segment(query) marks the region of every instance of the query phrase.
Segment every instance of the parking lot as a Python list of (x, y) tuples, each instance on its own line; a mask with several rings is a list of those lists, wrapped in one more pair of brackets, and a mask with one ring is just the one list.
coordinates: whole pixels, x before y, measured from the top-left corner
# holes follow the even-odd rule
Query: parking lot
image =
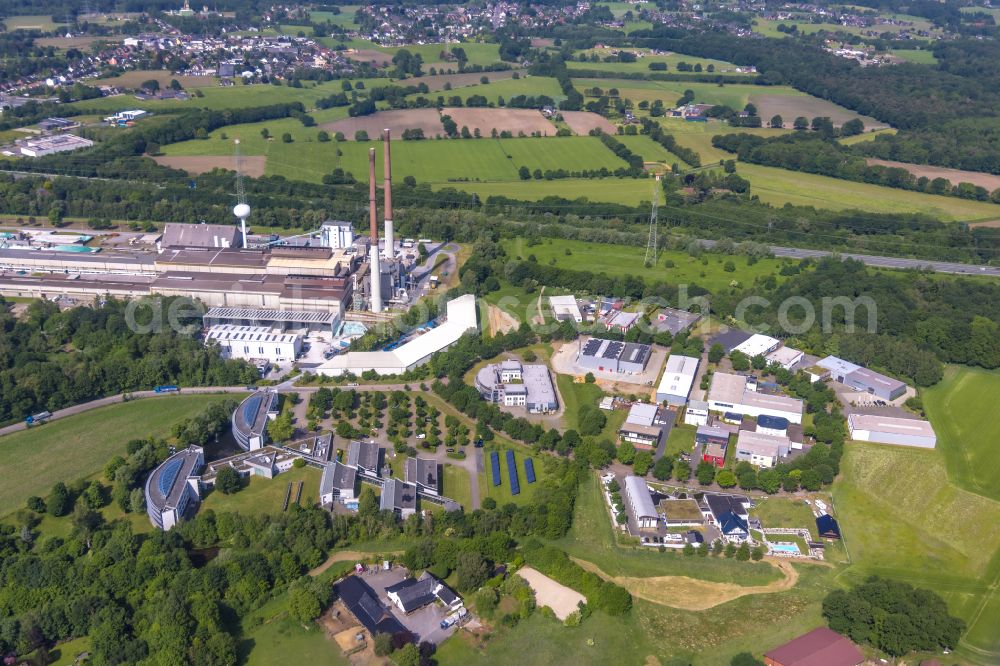
[(440, 624), (449, 614), (447, 610), (434, 603), (430, 604), (409, 614), (405, 614), (388, 599), (385, 589), (400, 582), (406, 578), (408, 573), (405, 568), (397, 566), (388, 571), (376, 570), (363, 574), (362, 578), (375, 592), (380, 600), (390, 611), (414, 636), (417, 642), (428, 642), (434, 644), (439, 644), (452, 635), (457, 629), (457, 624), (445, 629), (440, 628)]

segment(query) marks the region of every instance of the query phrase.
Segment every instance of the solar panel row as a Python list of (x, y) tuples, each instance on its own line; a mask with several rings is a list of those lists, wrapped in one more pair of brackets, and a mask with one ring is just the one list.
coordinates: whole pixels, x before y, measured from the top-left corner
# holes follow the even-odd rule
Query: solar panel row
[(617, 342), (610, 342), (607, 346), (602, 355), (603, 358), (608, 359), (617, 359), (621, 353), (624, 347), (623, 343)]
[(499, 457), (498, 453), (495, 451), (491, 453), (492, 482), (493, 486), (499, 486), (501, 482)]
[(536, 479), (534, 470), (533, 461), (531, 458), (526, 458), (524, 461), (524, 465), (527, 483), (534, 483)]
[(519, 494), (520, 490), (515, 459), (513, 450), (508, 449), (506, 452), (506, 461), (510, 480), (511, 494), (515, 496)]

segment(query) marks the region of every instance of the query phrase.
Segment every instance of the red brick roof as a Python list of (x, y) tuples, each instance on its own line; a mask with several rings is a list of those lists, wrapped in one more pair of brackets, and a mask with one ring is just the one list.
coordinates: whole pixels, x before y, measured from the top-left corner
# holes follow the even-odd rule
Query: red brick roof
[(850, 640), (827, 628), (820, 627), (768, 652), (764, 656), (777, 666), (857, 666), (863, 662), (864, 658), (861, 652)]

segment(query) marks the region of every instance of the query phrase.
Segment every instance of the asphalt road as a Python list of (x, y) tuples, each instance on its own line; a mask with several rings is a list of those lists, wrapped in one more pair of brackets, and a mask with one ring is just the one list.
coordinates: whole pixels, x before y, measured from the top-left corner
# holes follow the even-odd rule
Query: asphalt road
[[(893, 269), (910, 269), (929, 270), (940, 273), (966, 275), (982, 275), (1000, 277), (1000, 267), (988, 266), (951, 262), (901, 258), (842, 252), (836, 252), (808, 249), (794, 248), (779, 246), (769, 246), (775, 257), (784, 257), (798, 259), (827, 257), (836, 254), (841, 257), (853, 259), (861, 262), (868, 266)], [(715, 240), (700, 240), (702, 244), (709, 248), (715, 245)]]

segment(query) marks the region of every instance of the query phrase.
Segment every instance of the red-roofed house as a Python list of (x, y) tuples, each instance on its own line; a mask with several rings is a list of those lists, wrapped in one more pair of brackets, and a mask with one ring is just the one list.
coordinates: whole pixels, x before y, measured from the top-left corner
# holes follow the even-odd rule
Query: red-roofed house
[(864, 657), (856, 645), (845, 637), (825, 627), (821, 627), (796, 638), (789, 642), (770, 651), (765, 654), (765, 665), (770, 666), (858, 666), (863, 663)]

